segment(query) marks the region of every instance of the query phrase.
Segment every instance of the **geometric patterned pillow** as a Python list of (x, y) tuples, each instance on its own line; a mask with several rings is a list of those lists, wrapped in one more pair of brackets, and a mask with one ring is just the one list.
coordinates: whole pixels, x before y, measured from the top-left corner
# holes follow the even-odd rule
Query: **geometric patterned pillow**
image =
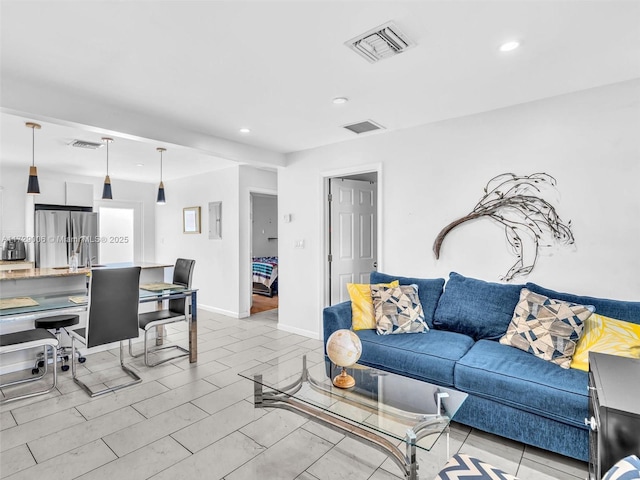
[(378, 334), (382, 335), (402, 333), (421, 333), (429, 331), (418, 294), (418, 287), (414, 285), (402, 285), (395, 287), (387, 287), (381, 284), (377, 285), (373, 284), (370, 289), (374, 308)]
[(522, 288), (520, 295), (520, 299), (514, 311), (512, 320), (504, 336), (499, 339), (500, 343), (518, 348), (545, 360), (553, 362), (564, 368), (568, 369), (578, 341), (583, 330), (584, 322), (595, 310), (593, 306), (586, 306), (549, 298)]
[(616, 463), (604, 476), (602, 480), (633, 480), (640, 479), (640, 459), (634, 455), (629, 455)]
[(499, 469), (468, 455), (462, 454), (457, 454), (452, 457), (438, 474), (434, 480), (458, 480), (462, 479), (485, 480), (517, 480), (515, 476), (510, 475)]

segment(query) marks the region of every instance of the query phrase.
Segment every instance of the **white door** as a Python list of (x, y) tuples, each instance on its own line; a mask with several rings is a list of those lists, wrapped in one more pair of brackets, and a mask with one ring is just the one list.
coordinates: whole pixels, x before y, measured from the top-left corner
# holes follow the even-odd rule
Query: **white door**
[(377, 241), (377, 194), (376, 184), (366, 181), (335, 178), (329, 180), (330, 202), (330, 246), (329, 250), (330, 294), (330, 305), (336, 304), (348, 300), (349, 296), (346, 287), (346, 283), (369, 283), (370, 272), (375, 269), (376, 263)]

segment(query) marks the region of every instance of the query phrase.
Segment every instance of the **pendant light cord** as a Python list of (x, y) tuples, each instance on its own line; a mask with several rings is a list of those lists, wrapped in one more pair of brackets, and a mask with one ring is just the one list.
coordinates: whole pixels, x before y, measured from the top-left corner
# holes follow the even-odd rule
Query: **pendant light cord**
[(107, 177), (109, 174), (109, 143), (111, 142), (107, 141), (106, 140), (107, 152)]
[(32, 166), (35, 166), (35, 128), (32, 127)]
[(160, 151), (161, 157), (161, 183), (163, 180), (163, 151)]

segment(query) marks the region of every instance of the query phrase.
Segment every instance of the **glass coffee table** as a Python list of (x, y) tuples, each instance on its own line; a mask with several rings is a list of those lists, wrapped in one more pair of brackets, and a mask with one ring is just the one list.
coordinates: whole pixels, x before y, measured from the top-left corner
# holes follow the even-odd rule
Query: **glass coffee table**
[(308, 367), (306, 355), (293, 362), (289, 361), (260, 372), (242, 372), (241, 376), (254, 382), (254, 403), (256, 408), (283, 408), (294, 412), (365, 443), (387, 454), (401, 469), (406, 479), (418, 480), (418, 468), (416, 453), (418, 449), (430, 450), (443, 433), (447, 435), (447, 451), (450, 421), (468, 395), (452, 389), (356, 364), (346, 370), (355, 380), (355, 386), (348, 389), (334, 387), (331, 379), (342, 370), (332, 365), (329, 377), (324, 362)]

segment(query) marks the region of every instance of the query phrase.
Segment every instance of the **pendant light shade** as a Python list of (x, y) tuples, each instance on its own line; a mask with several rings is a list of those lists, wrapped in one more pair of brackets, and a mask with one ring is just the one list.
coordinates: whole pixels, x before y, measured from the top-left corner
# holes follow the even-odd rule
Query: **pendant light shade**
[(107, 162), (107, 169), (104, 183), (103, 188), (102, 199), (112, 199), (112, 190), (111, 183), (109, 175), (109, 144), (114, 141), (112, 138), (104, 137), (103, 136), (102, 141), (106, 143), (107, 149), (106, 148)]
[(25, 126), (32, 129), (32, 164), (30, 167), (29, 173), (27, 193), (30, 194), (40, 194), (39, 183), (37, 173), (37, 168), (35, 165), (35, 129), (40, 129), (41, 127), (39, 124), (31, 122), (26, 122)]
[(164, 205), (166, 203), (165, 192), (162, 175), (163, 157), (163, 153), (167, 149), (160, 147), (156, 148), (160, 153), (160, 163), (161, 169), (160, 182), (158, 190), (157, 199), (156, 203), (160, 205)]

